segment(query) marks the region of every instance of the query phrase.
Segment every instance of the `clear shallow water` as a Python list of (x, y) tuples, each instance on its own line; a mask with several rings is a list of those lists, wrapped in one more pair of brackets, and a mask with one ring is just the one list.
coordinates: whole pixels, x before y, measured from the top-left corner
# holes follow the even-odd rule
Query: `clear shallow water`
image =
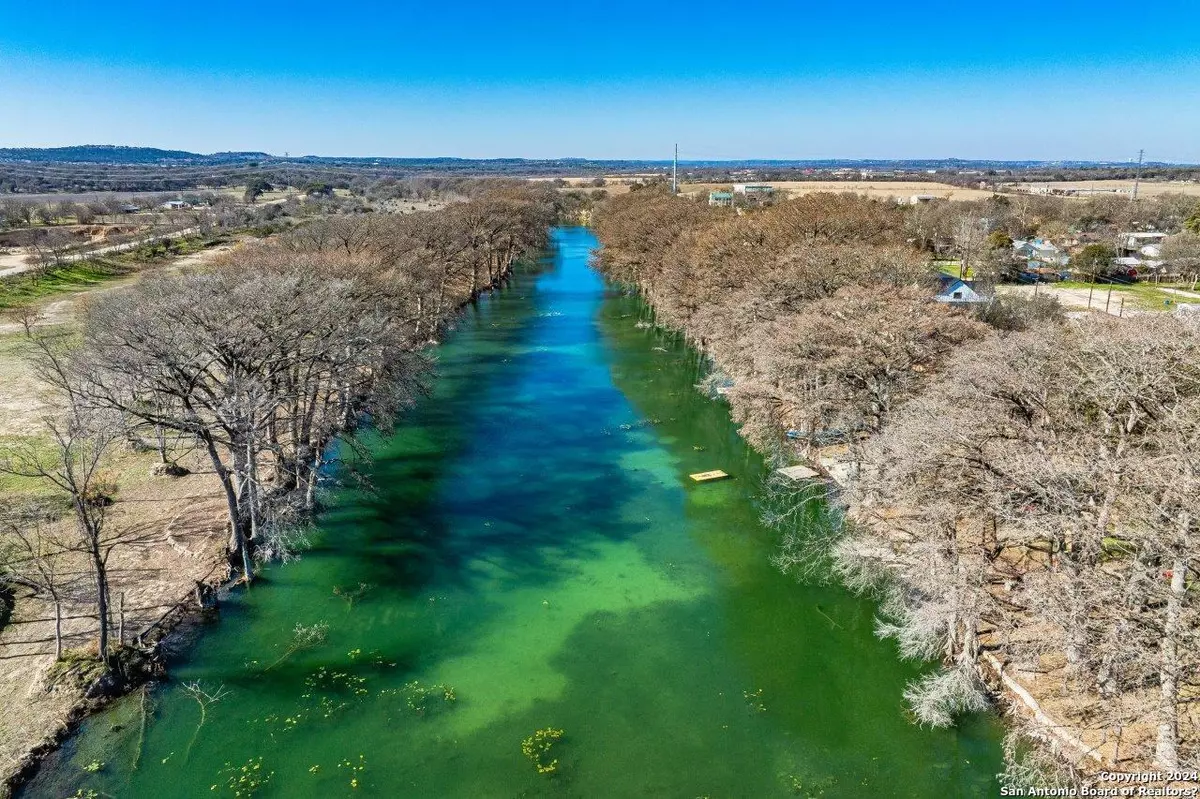
[[(535, 797), (988, 797), (998, 795), (999, 731), (993, 719), (979, 716), (950, 731), (920, 730), (905, 719), (901, 688), (917, 671), (872, 635), (873, 606), (836, 588), (801, 586), (769, 565), (774, 537), (757, 523), (752, 497), (763, 463), (739, 440), (724, 408), (695, 392), (695, 355), (653, 332), (635, 327), (642, 303), (609, 290), (586, 263), (596, 241), (586, 229), (559, 229), (547, 261), (471, 311), (440, 353), (434, 393), (408, 416), (395, 437), (372, 443), (378, 459), (367, 468), (377, 493), (344, 489), (322, 519), (316, 546), (300, 562), (270, 569), (263, 584), (224, 601), (220, 618), (172, 669), (172, 682), (153, 691), (145, 729), (136, 697), (89, 721), (22, 793), (28, 797), (68, 797), (81, 788), (121, 798), (226, 796), (235, 769), (259, 761), (258, 774), (272, 774), (256, 796)], [(521, 752), (522, 739), (545, 726), (563, 730), (554, 774), (540, 775)], [(296, 624), (328, 624), (326, 642), (281, 660)], [(200, 707), (180, 686), (196, 680), (227, 691), (198, 730)], [(716, 467), (735, 475), (735, 480), (696, 486), (686, 474)], [(411, 682), (452, 687), (455, 701), (413, 693)]]

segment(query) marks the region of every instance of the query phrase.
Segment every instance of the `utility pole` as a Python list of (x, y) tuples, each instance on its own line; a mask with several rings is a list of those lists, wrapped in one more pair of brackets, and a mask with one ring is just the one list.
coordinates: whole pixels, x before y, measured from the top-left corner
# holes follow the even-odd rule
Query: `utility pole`
[(1132, 195), (1132, 200), (1136, 201), (1137, 199), (1143, 163), (1144, 153), (1144, 149), (1139, 149), (1139, 155)]
[(674, 147), (674, 154), (672, 174), (672, 194), (675, 195), (678, 193), (677, 170), (678, 164), (678, 144), (676, 143)]

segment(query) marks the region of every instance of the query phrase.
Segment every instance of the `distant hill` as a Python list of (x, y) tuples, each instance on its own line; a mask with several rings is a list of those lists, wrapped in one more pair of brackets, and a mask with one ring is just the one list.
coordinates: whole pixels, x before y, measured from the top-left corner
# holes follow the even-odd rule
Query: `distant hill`
[(271, 158), (268, 154), (257, 152), (239, 152), (217, 153), (207, 155), (175, 150), (165, 150), (156, 148), (107, 145), (79, 145), (54, 148), (0, 148), (0, 162), (24, 161), (31, 162), (62, 163), (133, 164), (215, 164), (232, 163)]
[[(261, 152), (225, 152), (205, 154), (155, 148), (106, 145), (80, 145), (54, 148), (0, 148), (0, 162), (79, 163), (121, 165), (201, 166), (258, 162), (275, 166), (288, 165), (367, 166), (439, 171), (482, 168), (486, 171), (553, 170), (635, 170), (670, 165), (670, 160), (558, 158), (551, 159), (500, 158), (482, 159), (443, 157), (408, 158), (378, 157), (296, 156), (284, 158)], [(927, 159), (790, 159), (680, 160), (679, 165), (684, 168), (757, 169), (769, 168), (802, 169), (938, 170), (987, 169), (1026, 170), (1040, 168), (1059, 168), (1130, 167), (1130, 162), (1003, 160), (973, 160), (953, 158)], [(1161, 162), (1145, 162), (1147, 168), (1170, 166)]]

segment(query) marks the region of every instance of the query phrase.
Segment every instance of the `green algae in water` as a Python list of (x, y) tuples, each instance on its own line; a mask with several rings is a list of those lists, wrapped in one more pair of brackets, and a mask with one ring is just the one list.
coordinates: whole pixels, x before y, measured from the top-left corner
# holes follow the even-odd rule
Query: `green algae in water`
[[(300, 562), (267, 570), (262, 586), (228, 598), (216, 623), (172, 669), (172, 682), (156, 691), (138, 769), (132, 769), (141, 725), (109, 721), (136, 712), (119, 706), (88, 721), (23, 794), (61, 798), (83, 788), (121, 797), (230, 795), (228, 779), (256, 763), (272, 776), (256, 789), (259, 796), (516, 797), (991, 797), (999, 792), (992, 775), (1001, 769), (998, 727), (988, 716), (968, 718), (957, 730), (921, 730), (906, 721), (901, 694), (919, 668), (898, 661), (892, 646), (873, 637), (873, 606), (836, 588), (799, 585), (770, 566), (774, 537), (758, 523), (752, 495), (765, 467), (738, 437), (724, 406), (698, 394), (696, 358), (672, 337), (634, 326), (644, 311), (637, 299), (607, 288), (586, 265), (595, 241), (585, 229), (563, 229), (546, 264), (518, 276), (509, 289), (471, 309), (438, 354), (439, 376), (433, 392), (388, 440), (372, 440), (374, 495), (344, 490), (321, 520), (314, 549)], [(196, 705), (181, 687), (197, 681), (226, 688), (182, 763), (196, 720)], [(552, 749), (554, 772), (538, 774), (520, 748), (535, 730), (565, 730)], [(295, 625), (328, 624), (324, 640), (264, 669), (293, 643)], [(687, 474), (720, 467), (736, 479), (697, 486)], [(81, 769), (93, 760), (107, 764), (94, 775)]]

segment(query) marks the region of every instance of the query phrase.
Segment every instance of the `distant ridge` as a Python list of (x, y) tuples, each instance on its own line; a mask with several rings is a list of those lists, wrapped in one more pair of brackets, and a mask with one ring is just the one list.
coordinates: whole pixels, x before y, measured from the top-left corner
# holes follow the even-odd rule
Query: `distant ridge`
[[(537, 159), (515, 158), (397, 157), (346, 157), (309, 155), (286, 158), (259, 152), (224, 152), (204, 154), (147, 147), (104, 145), (79, 145), (53, 148), (0, 148), (0, 162), (86, 163), (120, 165), (209, 165), (259, 162), (263, 165), (282, 164), (368, 165), (412, 168), (480, 165), (490, 165), (609, 169), (627, 169), (640, 167), (661, 167), (670, 163), (669, 159), (591, 159), (570, 157)], [(917, 159), (767, 159), (679, 160), (680, 167), (702, 168), (751, 169), (758, 167), (828, 169), (989, 170), (1048, 168), (1130, 167), (1131, 161), (1026, 160), (936, 158)], [(1147, 161), (1145, 167), (1183, 166), (1167, 162)]]
[(156, 148), (108, 145), (78, 145), (53, 148), (0, 148), (0, 161), (18, 161), (74, 163), (123, 164), (216, 164), (246, 161), (271, 158), (267, 153), (247, 152), (216, 153), (207, 155), (177, 150), (165, 150)]

